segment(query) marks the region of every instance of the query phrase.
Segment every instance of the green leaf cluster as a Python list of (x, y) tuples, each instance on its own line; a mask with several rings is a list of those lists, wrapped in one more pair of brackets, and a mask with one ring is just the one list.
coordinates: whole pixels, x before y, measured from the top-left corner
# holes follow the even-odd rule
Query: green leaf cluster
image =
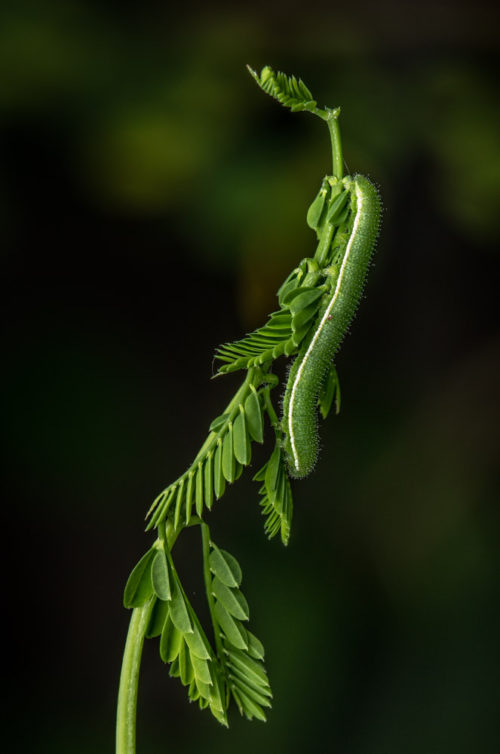
[(124, 605), (129, 608), (140, 607), (154, 599), (154, 604), (146, 632), (146, 638), (159, 637), (159, 651), (161, 659), (170, 666), (169, 674), (180, 679), (181, 683), (187, 687), (189, 699), (197, 702), (202, 709), (209, 708), (216, 719), (227, 727), (227, 710), (232, 696), (242, 715), (250, 719), (255, 718), (265, 720), (264, 708), (270, 707), (272, 694), (263, 661), (264, 649), (260, 641), (242, 624), (250, 619), (248, 603), (240, 589), (242, 574), (239, 564), (231, 554), (212, 543), (207, 565), (209, 605), (215, 638), (216, 652), (212, 647), (202, 626), (184, 591), (165, 542), (159, 540), (139, 561), (130, 575), (124, 590)]
[(254, 476), (254, 481), (262, 482), (260, 489), (262, 514), (266, 517), (264, 528), (269, 540), (279, 533), (284, 546), (288, 544), (290, 535), (293, 510), (291, 487), (286, 467), (283, 450), (277, 442), (269, 460), (264, 465)]
[(251, 463), (253, 441), (262, 443), (264, 438), (264, 407), (263, 392), (265, 387), (258, 390), (254, 382), (250, 381), (228, 410), (214, 420), (210, 426), (207, 441), (190, 468), (158, 496), (148, 512), (149, 521), (147, 526), (148, 530), (158, 526), (168, 517), (172, 520), (175, 529), (189, 525), (194, 512), (201, 519), (205, 509), (211, 510), (214, 500), (221, 498), (225, 491), (227, 483), (233, 483), (241, 475), (243, 468)]
[(225, 679), (229, 692), (239, 708), (240, 713), (250, 720), (254, 718), (266, 721), (265, 709), (271, 706), (272, 694), (264, 664), (264, 647), (257, 637), (242, 624), (250, 619), (248, 604), (240, 589), (241, 581), (241, 569), (235, 558), (229, 553), (216, 547), (212, 541), (209, 563), (212, 576), (209, 588), (214, 599), (212, 617), (215, 631), (219, 638), (222, 655), (221, 664), (225, 669)]
[(308, 88), (301, 79), (298, 79), (294, 76), (288, 76), (281, 72), (275, 72), (268, 66), (263, 68), (260, 75), (248, 66), (247, 67), (250, 73), (261, 89), (285, 106), (290, 108), (293, 112), (305, 110), (315, 112), (317, 108), (317, 103), (314, 99), (312, 94)]
[(270, 314), (268, 323), (238, 341), (222, 345), (216, 350), (215, 358), (225, 363), (219, 370), (220, 374), (246, 369), (272, 361), (283, 355), (287, 357), (296, 355), (301, 344), (309, 333), (321, 303), (321, 298), (327, 287), (321, 286), (300, 285), (298, 276), (289, 281), (280, 298), (281, 309)]

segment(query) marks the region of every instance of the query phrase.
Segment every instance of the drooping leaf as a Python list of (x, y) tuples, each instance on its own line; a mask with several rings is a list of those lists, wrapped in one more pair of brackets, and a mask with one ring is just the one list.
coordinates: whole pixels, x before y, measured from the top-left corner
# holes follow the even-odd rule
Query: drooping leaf
[(247, 695), (253, 701), (260, 706), (270, 708), (272, 705), (271, 699), (272, 697), (262, 692), (262, 687), (258, 688), (240, 677), (234, 676), (232, 678), (233, 683), (239, 691), (241, 691)]
[(322, 288), (316, 288), (314, 289), (306, 290), (302, 293), (294, 298), (290, 305), (290, 309), (295, 320), (297, 315), (308, 307), (312, 305), (320, 299), (324, 292)]
[(225, 436), (224, 434), (222, 453), (222, 468), (223, 474), (226, 480), (231, 483), (235, 480), (235, 459), (233, 449), (233, 428), (231, 422)]
[(217, 600), (215, 603), (214, 612), (217, 622), (227, 638), (227, 641), (235, 647), (241, 649), (247, 649), (246, 631), (239, 621), (234, 619)]
[(225, 707), (226, 691), (225, 682), (222, 677), (217, 664), (212, 662), (210, 665), (210, 671), (212, 679), (212, 685), (210, 688), (211, 693), (210, 700), (210, 708), (217, 720), (227, 727), (228, 723), (227, 719), (227, 715)]
[(297, 345), (295, 341), (295, 339), (292, 335), (292, 337), (285, 345), (284, 352), (286, 356), (290, 356), (296, 353), (297, 351)]
[(291, 306), (294, 300), (306, 293), (310, 293), (318, 288), (304, 285), (300, 285), (289, 292), (286, 296), (284, 300), (284, 304), (291, 310)]
[(169, 674), (171, 677), (180, 677), (179, 660), (178, 655), (171, 663), (170, 665)]
[(318, 229), (329, 189), (329, 186), (324, 178), (321, 187), (318, 193), (308, 209), (306, 218), (307, 224), (311, 229), (316, 230)]
[(335, 384), (331, 378), (331, 372), (329, 371), (322, 386), (318, 396), (318, 405), (322, 418), (326, 419), (330, 411), (336, 387)]
[(351, 207), (347, 206), (342, 213), (335, 217), (335, 225), (340, 226), (345, 225), (349, 217), (350, 212), (350, 208)]
[(350, 195), (349, 191), (343, 191), (332, 200), (328, 210), (326, 218), (327, 222), (332, 224), (336, 224), (340, 216), (346, 205)]
[(178, 529), (180, 521), (183, 508), (184, 496), (184, 486), (185, 482), (184, 477), (180, 482), (176, 499), (174, 517), (174, 528)]
[(335, 367), (332, 363), (324, 381), (318, 397), (318, 405), (323, 419), (326, 419), (331, 409), (332, 404), (335, 399), (335, 411), (337, 415), (340, 410), (340, 388), (338, 375)]
[(219, 438), (216, 449), (214, 459), (214, 491), (218, 500), (224, 494), (226, 481), (223, 473), (222, 466), (223, 447), (221, 438)]
[(187, 483), (186, 491), (185, 512), (185, 522), (187, 526), (191, 518), (194, 495), (194, 480), (195, 476), (193, 472), (190, 472), (188, 476)]
[(146, 530), (147, 531), (157, 526), (159, 522), (164, 520), (175, 498), (177, 487), (177, 483), (173, 483), (158, 497), (151, 507), (146, 516), (149, 520)]
[[(265, 484), (261, 486), (259, 491), (262, 496), (261, 503), (262, 512), (266, 519), (264, 527), (266, 535), (271, 538), (280, 533), (283, 544), (287, 545), (289, 540), (293, 511), (293, 505), (290, 481), (284, 465), (281, 461), (276, 474), (273, 489), (268, 489), (267, 482), (267, 467), (264, 475), (266, 479)], [(263, 468), (258, 474), (259, 480), (261, 480), (263, 475)]]
[(225, 679), (223, 675), (222, 665), (214, 661), (209, 663), (209, 669), (212, 681), (211, 698), (212, 703), (219, 709), (224, 710), (225, 706), (226, 691), (225, 686)]
[(262, 481), (262, 483), (265, 479), (266, 472), (267, 470), (268, 462), (266, 462), (256, 473), (253, 477), (253, 481)]
[(234, 479), (235, 481), (240, 478), (243, 472), (244, 466), (238, 461), (237, 461), (235, 457), (235, 474)]
[(200, 694), (196, 684), (196, 676), (191, 682), (188, 689), (188, 695), (190, 700), (193, 701), (197, 701), (199, 698)]
[(276, 444), (267, 465), (265, 476), (265, 485), (269, 496), (274, 498), (276, 490), (281, 461), (281, 450), (278, 444)]
[(238, 462), (243, 465), (247, 465), (250, 463), (251, 453), (250, 441), (248, 436), (243, 406), (240, 406), (240, 411), (235, 420), (233, 426), (233, 442), (234, 454)]
[(201, 659), (207, 660), (210, 659), (210, 654), (207, 648), (208, 641), (202, 635), (200, 630), (193, 619), (192, 621), (193, 629), (193, 633), (186, 633), (184, 638), (189, 647), (191, 654)]
[(302, 341), (309, 332), (311, 327), (311, 323), (310, 321), (303, 326), (295, 330), (292, 337), (292, 341), (295, 346), (298, 347)]
[(223, 427), (223, 426), (226, 422), (229, 416), (228, 414), (222, 414), (214, 419), (210, 425), (209, 430), (212, 432), (216, 432)]
[(216, 577), (212, 581), (212, 592), (228, 612), (234, 617), (240, 620), (248, 620), (249, 616), (249, 610), (247, 602), (243, 594), (237, 589), (232, 589), (226, 585)]
[(203, 489), (204, 485), (203, 466), (203, 461), (199, 461), (196, 472), (195, 491), (196, 512), (199, 517), (201, 517), (203, 513)]
[(213, 502), (213, 451), (210, 451), (207, 456), (205, 463), (204, 480), (204, 494), (205, 504), (209, 511), (211, 510)]
[(236, 666), (233, 664), (227, 664), (228, 674), (232, 685), (238, 686), (245, 684), (253, 689), (264, 697), (270, 699), (273, 697), (266, 674), (266, 679), (259, 679), (254, 675), (249, 673), (240, 666)]
[(258, 394), (254, 388), (250, 392), (245, 401), (244, 407), (247, 423), (248, 430), (251, 437), (257, 442), (262, 443), (263, 441), (263, 418), (262, 409)]
[(151, 597), (153, 593), (153, 587), (151, 577), (151, 564), (157, 550), (152, 548), (146, 552), (133, 569), (128, 579), (124, 590), (123, 601), (124, 607), (128, 608), (139, 607), (145, 604)]
[(265, 651), (263, 645), (258, 638), (247, 629), (248, 653), (252, 658), (263, 660), (265, 655)]
[(196, 685), (202, 698), (208, 703), (203, 706), (199, 705), (203, 708), (207, 706), (212, 696), (212, 691), (210, 685), (205, 683), (197, 678), (195, 678)]
[(293, 290), (299, 286), (303, 275), (302, 271), (299, 266), (292, 271), (281, 285), (277, 292), (277, 296), (281, 307), (283, 307), (286, 296)]
[(245, 694), (239, 689), (233, 687), (232, 694), (240, 709), (240, 713), (245, 715), (249, 720), (256, 718), (263, 722), (267, 719), (265, 714), (260, 706), (254, 702)]
[(159, 549), (156, 554), (153, 560), (151, 572), (152, 583), (154, 592), (158, 596), (160, 600), (169, 601), (171, 598), (171, 589), (169, 571), (166, 555), (163, 549)]
[(172, 588), (172, 597), (170, 605), (170, 616), (175, 626), (184, 634), (193, 632), (191, 621), (185, 599), (176, 577), (174, 578)]
[(178, 656), (183, 639), (183, 634), (173, 623), (170, 615), (168, 615), (162, 630), (159, 649), (161, 659), (165, 662), (169, 662), (172, 663)]
[(319, 300), (301, 310), (293, 317), (292, 324), (293, 330), (296, 331), (301, 330), (305, 325), (310, 324), (316, 315), (319, 307)]
[(191, 653), (191, 663), (194, 671), (194, 675), (202, 682), (208, 685), (212, 685), (212, 681), (207, 660), (206, 659), (202, 659)]
[(153, 638), (161, 635), (168, 615), (168, 602), (160, 599), (157, 599), (154, 606), (146, 634), (146, 638)]
[(229, 653), (228, 662), (229, 665), (239, 669), (250, 678), (253, 678), (265, 686), (268, 686), (268, 680), (266, 672), (262, 663), (253, 659), (244, 651), (231, 649)]
[(242, 574), (240, 566), (236, 559), (228, 552), (219, 548), (213, 542), (209, 560), (211, 570), (218, 579), (224, 584), (229, 587), (237, 587), (241, 584), (242, 578)]
[(194, 677), (194, 671), (188, 647), (183, 640), (181, 644), (178, 658), (180, 678), (183, 685), (189, 685)]

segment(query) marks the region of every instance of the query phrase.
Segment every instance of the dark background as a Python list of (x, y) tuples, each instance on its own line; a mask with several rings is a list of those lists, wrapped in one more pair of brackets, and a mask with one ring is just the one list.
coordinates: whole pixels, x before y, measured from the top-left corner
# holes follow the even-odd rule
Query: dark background
[[(6, 752), (112, 752), (116, 691), (128, 617), (120, 602), (127, 573), (152, 540), (143, 533), (143, 516), (153, 497), (190, 464), (209, 426), (237, 387), (238, 376), (210, 382), (214, 348), (261, 324), (275, 305), (274, 291), (293, 266), (315, 248), (304, 214), (331, 162), (326, 127), (306, 114), (290, 114), (259, 91), (243, 66), (271, 65), (304, 78), (322, 105), (342, 105), (341, 125), (348, 171), (366, 173), (379, 185), (385, 206), (381, 238), (360, 311), (337, 360), (343, 391), (342, 413), (323, 425), (321, 460), (310, 479), (294, 485), (295, 517), (289, 549), (264, 538), (256, 488), (247, 472), (211, 514), (213, 539), (240, 559), (254, 630), (265, 643), (275, 702), (266, 725), (232, 716), (229, 732), (198, 710), (159, 659), (155, 640), (146, 646), (139, 695), (139, 752), (302, 752), (321, 748), (344, 754), (485, 754), (498, 751), (499, 517), (496, 482), (498, 437), (498, 267), (500, 164), (498, 85), (498, 11), (481, 2), (248, 3), (237, 6), (67, 0), (18, 0), (3, 5), (0, 28), (2, 169), (0, 179), (0, 222), (4, 260), (6, 467), (4, 518), (4, 609), (7, 712), (3, 735)], [(175, 556), (193, 599), (199, 599), (200, 542), (193, 531), (183, 533)], [(266, 449), (256, 449), (254, 469), (265, 460)]]

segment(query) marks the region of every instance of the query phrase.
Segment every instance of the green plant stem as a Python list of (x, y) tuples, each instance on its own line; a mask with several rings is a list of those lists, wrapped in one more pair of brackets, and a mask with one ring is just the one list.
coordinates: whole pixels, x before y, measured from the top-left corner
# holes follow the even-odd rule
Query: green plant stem
[(330, 134), (332, 150), (332, 158), (333, 176), (339, 179), (339, 180), (343, 178), (343, 156), (340, 132), (338, 121), (338, 117), (340, 114), (340, 108), (328, 109), (326, 120)]
[[(131, 617), (123, 656), (119, 688), (117, 710), (116, 741), (116, 754), (136, 754), (136, 727), (138, 682), (144, 642), (146, 632), (156, 600), (154, 595), (145, 605), (133, 609)], [(180, 532), (168, 524), (162, 531), (162, 543), (166, 543), (169, 550), (172, 548)]]
[(118, 700), (116, 738), (116, 754), (135, 754), (137, 698), (139, 674), (143, 647), (145, 635), (152, 611), (156, 601), (156, 597), (152, 597), (144, 606), (133, 609), (129, 626), (122, 664)]

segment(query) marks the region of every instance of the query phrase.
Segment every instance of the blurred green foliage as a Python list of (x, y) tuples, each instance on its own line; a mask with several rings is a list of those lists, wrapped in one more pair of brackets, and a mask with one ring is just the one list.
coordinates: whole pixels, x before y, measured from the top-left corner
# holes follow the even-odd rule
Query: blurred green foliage
[[(141, 687), (139, 751), (255, 751), (310, 751), (320, 739), (324, 748), (350, 754), (405, 752), (485, 754), (498, 750), (495, 696), (498, 670), (498, 400), (498, 197), (500, 193), (497, 9), (482, 2), (320, 4), (305, 14), (300, 3), (210, 5), (19, 0), (5, 3), (0, 13), (0, 106), (3, 142), (0, 212), (5, 260), (7, 489), (5, 533), (28, 550), (13, 589), (8, 714), (12, 724), (8, 751), (83, 752), (110, 750), (119, 666), (127, 619), (120, 602), (125, 575), (146, 547), (141, 518), (155, 494), (188, 464), (235, 382), (209, 381), (213, 347), (257, 325), (274, 306), (274, 292), (288, 270), (313, 249), (304, 214), (330, 164), (327, 132), (305, 114), (291, 115), (261, 95), (243, 67), (268, 64), (303, 77), (321, 104), (342, 106), (341, 124), (348, 171), (369, 174), (380, 186), (386, 208), (380, 248), (358, 320), (339, 357), (343, 412), (323, 428), (324, 446), (315, 475), (295, 487), (295, 527), (288, 551), (263, 538), (255, 485), (243, 481), (212, 515), (216, 539), (241, 561), (255, 629), (266, 645), (276, 704), (265, 727), (235, 719), (228, 733), (187, 704), (158, 662), (156, 647), (147, 647)], [(199, 564), (191, 562), (189, 542), (178, 548), (195, 599)]]

